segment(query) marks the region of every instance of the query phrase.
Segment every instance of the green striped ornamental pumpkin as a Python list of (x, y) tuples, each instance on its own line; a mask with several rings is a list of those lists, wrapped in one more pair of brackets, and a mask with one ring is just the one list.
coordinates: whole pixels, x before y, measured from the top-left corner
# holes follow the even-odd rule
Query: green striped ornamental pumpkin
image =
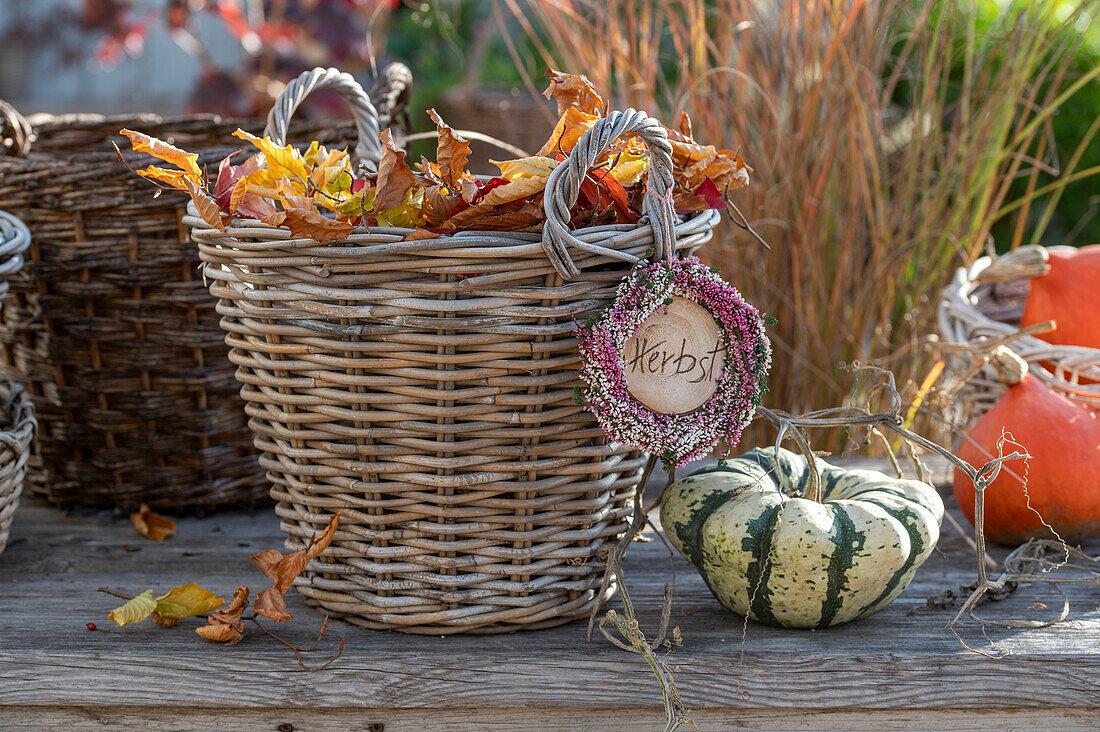
[(701, 574), (718, 601), (731, 610), (766, 624), (788, 627), (825, 627), (865, 617), (885, 607), (905, 589), (917, 568), (928, 558), (937, 543), (944, 506), (933, 486), (914, 480), (895, 479), (872, 470), (846, 470), (816, 459), (821, 501), (805, 496), (811, 489), (806, 458), (785, 450), (766, 447), (693, 473), (667, 487), (661, 506), (661, 522), (672, 543)]

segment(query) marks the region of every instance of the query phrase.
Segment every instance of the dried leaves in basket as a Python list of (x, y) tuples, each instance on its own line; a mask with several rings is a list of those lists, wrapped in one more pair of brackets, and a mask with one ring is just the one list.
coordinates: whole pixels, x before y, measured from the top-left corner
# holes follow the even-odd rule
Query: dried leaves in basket
[[(550, 71), (551, 82), (546, 94), (557, 99), (560, 117), (548, 142), (532, 157), (492, 162), (501, 170), (498, 176), (479, 180), (466, 170), (470, 144), (433, 110), (427, 110), (439, 133), (435, 162), (423, 158), (411, 164), (388, 130), (381, 131), (382, 153), (376, 172), (359, 175), (345, 150), (329, 150), (314, 142), (305, 152), (238, 130), (234, 135), (252, 144), (259, 151), (237, 166), (229, 156), (220, 163), (212, 186), (198, 168), (195, 156), (140, 133), (123, 130), (136, 150), (149, 153), (177, 168), (148, 167), (134, 172), (161, 185), (187, 191), (206, 224), (221, 231), (235, 216), (289, 229), (296, 236), (322, 242), (342, 240), (356, 228), (378, 226), (411, 229), (406, 239), (423, 239), (469, 229), (511, 231), (538, 230), (545, 218), (542, 201), (549, 176), (608, 109), (608, 104), (585, 77)], [(585, 176), (571, 214), (576, 225), (632, 223), (640, 218), (649, 159), (642, 140), (629, 136), (616, 141)], [(736, 152), (699, 144), (693, 139), (690, 121), (684, 114), (677, 129), (668, 130), (674, 161), (673, 203), (678, 211), (692, 211), (724, 207), (727, 193), (748, 184), (750, 170)]]

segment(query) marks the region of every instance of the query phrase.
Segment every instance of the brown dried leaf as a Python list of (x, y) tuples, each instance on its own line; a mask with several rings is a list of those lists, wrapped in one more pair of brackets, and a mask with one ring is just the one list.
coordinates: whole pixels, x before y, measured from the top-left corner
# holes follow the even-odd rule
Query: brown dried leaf
[(329, 218), (310, 209), (300, 208), (286, 208), (282, 223), (296, 236), (308, 238), (320, 243), (345, 239), (351, 234), (355, 227), (345, 222)]
[(283, 558), (282, 553), (276, 550), (269, 549), (260, 552), (251, 556), (251, 561), (260, 571), (265, 576), (271, 579), (275, 579), (277, 575), (277, 570), (278, 564)]
[(129, 515), (138, 532), (145, 537), (157, 541), (162, 541), (166, 538), (176, 533), (176, 525), (173, 521), (150, 510), (147, 505), (141, 504), (138, 512)]
[(444, 122), (434, 108), (428, 110), (428, 114), (437, 126), (438, 139), (437, 146), (437, 160), (442, 180), (449, 187), (458, 188), (464, 178), (469, 177), (465, 169), (471, 151), (468, 141), (462, 137)]
[(285, 600), (277, 586), (273, 585), (257, 595), (253, 608), (254, 612), (280, 623), (293, 618), (286, 609)]
[(232, 599), (229, 604), (208, 616), (210, 622), (217, 622), (232, 625), (237, 625), (241, 623), (241, 617), (248, 604), (249, 594), (249, 588), (246, 586), (241, 586), (235, 591)]
[(438, 238), (439, 235), (428, 229), (417, 229), (412, 231), (401, 239), (401, 241), (413, 241), (428, 240)]
[(547, 99), (553, 98), (557, 103), (559, 117), (569, 108), (574, 108), (587, 114), (602, 115), (606, 107), (606, 103), (592, 82), (582, 75), (567, 74), (553, 69), (547, 69), (546, 76), (550, 77), (550, 84), (543, 94)]
[(693, 140), (693, 130), (690, 118), (686, 111), (682, 111), (679, 126), (679, 132), (688, 140)]
[(164, 617), (155, 611), (151, 614), (150, 618), (153, 622), (165, 628), (170, 628), (179, 624), (179, 618), (175, 617)]
[(459, 195), (447, 194), (442, 191), (455, 190), (449, 189), (442, 185), (425, 188), (420, 211), (424, 225), (433, 228), (449, 217), (462, 200)]
[(457, 213), (442, 223), (439, 228), (458, 228), (467, 226), (473, 221), (489, 215), (495, 215), (505, 213), (496, 210), (501, 205), (541, 193), (545, 188), (548, 177), (524, 177), (493, 188), (481, 199), (476, 206), (472, 206)]
[(221, 210), (216, 201), (200, 187), (188, 178), (184, 178), (184, 184), (193, 201), (200, 216), (208, 225), (220, 231), (224, 231), (224, 224)]
[(377, 190), (372, 211), (376, 213), (394, 208), (404, 201), (406, 193), (415, 183), (415, 176), (405, 161), (405, 153), (394, 143), (390, 129), (385, 129), (378, 135), (383, 147), (375, 185)]
[(221, 623), (213, 623), (196, 628), (196, 633), (208, 640), (220, 642), (225, 642), (229, 645), (236, 643), (243, 637), (243, 630), (233, 626)]

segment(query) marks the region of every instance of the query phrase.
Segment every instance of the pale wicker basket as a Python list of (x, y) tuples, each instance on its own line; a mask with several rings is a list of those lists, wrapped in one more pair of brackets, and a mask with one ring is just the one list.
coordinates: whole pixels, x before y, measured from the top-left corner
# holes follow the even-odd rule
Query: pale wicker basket
[[(4, 407), (0, 419), (0, 553), (6, 546), (12, 519), (22, 493), (32, 441), (36, 426), (34, 408), (22, 386), (5, 378), (0, 378), (0, 406)], [(30, 233), (18, 218), (0, 210), (0, 300), (8, 289), (7, 278), (23, 266), (23, 253), (30, 244)]]
[[(632, 262), (651, 250), (662, 256), (666, 222), (673, 221), (678, 247), (691, 252), (710, 239), (718, 214), (712, 211), (681, 221), (665, 209), (641, 223), (568, 230), (568, 215), (582, 175), (619, 135), (634, 134), (646, 142), (651, 153), (651, 212), (671, 182), (671, 150), (664, 129), (646, 114), (630, 111), (602, 119), (551, 177), (546, 195), (547, 222), (543, 233), (469, 231), (428, 240), (402, 241), (409, 230), (378, 227), (323, 245), (253, 221), (237, 220), (222, 233), (205, 225), (192, 208), (187, 218), (222, 318), (253, 431), (291, 549), (302, 548), (338, 510), (343, 516), (333, 544), (295, 583), (311, 603), (366, 627), (427, 634), (492, 633), (553, 626), (590, 613), (605, 569), (600, 550), (624, 531), (644, 459), (637, 451), (608, 441), (596, 421), (572, 399), (579, 380), (574, 324), (605, 308)], [(269, 119), (269, 133), (278, 142), (302, 89), (293, 83)], [(356, 98), (347, 80), (334, 75), (327, 83)], [(365, 109), (360, 98), (351, 105), (358, 115)]]
[[(1002, 339), (1017, 334), (1032, 279), (1047, 271), (1048, 251), (1071, 250), (1071, 247), (1050, 247), (1027, 246), (996, 258), (982, 257), (969, 268), (960, 268), (949, 286), (944, 290), (939, 309), (940, 336), (948, 343), (960, 344), (983, 339)], [(1033, 336), (1023, 336), (1012, 340), (1007, 346), (1028, 362), (1032, 374), (1058, 393), (1094, 407), (1100, 407), (1100, 349), (1050, 344)], [(952, 425), (965, 429), (993, 406), (1005, 389), (991, 366), (987, 366), (963, 384), (948, 411)], [(949, 360), (953, 374), (960, 376), (971, 370), (972, 358), (960, 355), (950, 355)], [(1099, 317), (1091, 312), (1083, 317)]]

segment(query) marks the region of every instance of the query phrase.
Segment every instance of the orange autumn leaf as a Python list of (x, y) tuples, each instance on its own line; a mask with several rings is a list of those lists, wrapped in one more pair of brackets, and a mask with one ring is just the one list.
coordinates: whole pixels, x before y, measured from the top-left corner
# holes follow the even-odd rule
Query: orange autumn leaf
[(228, 605), (208, 615), (207, 619), (208, 625), (197, 628), (196, 633), (206, 639), (221, 642), (225, 642), (231, 645), (242, 639), (244, 634), (244, 624), (241, 617), (248, 604), (249, 590), (246, 586), (241, 586), (235, 591), (232, 599)]
[(147, 505), (141, 504), (138, 512), (131, 513), (130, 517), (137, 531), (144, 537), (157, 541), (161, 541), (177, 532), (175, 522), (150, 510)]
[(253, 608), (255, 612), (279, 623), (292, 619), (285, 605), (285, 598), (274, 584), (257, 595)]
[(565, 154), (571, 152), (585, 132), (592, 128), (601, 117), (585, 113), (575, 107), (568, 107), (558, 121), (549, 139), (536, 154), (536, 156), (551, 156), (558, 153)]
[(189, 178), (198, 184), (202, 184), (202, 174), (197, 164), (198, 155), (185, 152), (166, 142), (139, 132), (123, 128), (120, 133), (128, 138), (135, 151), (147, 153), (159, 159), (177, 166)]
[(164, 628), (170, 628), (179, 624), (179, 618), (175, 617), (162, 617), (156, 610), (151, 614), (150, 618), (153, 622)]
[(405, 161), (405, 153), (394, 142), (390, 130), (386, 129), (378, 134), (383, 146), (375, 185), (376, 191), (372, 211), (376, 213), (386, 211), (399, 205), (405, 200), (406, 194), (416, 181), (414, 174)]
[(471, 151), (468, 141), (459, 135), (451, 127), (447, 126), (434, 108), (428, 110), (428, 114), (436, 125), (438, 137), (437, 146), (437, 162), (442, 180), (448, 187), (459, 188), (462, 180), (468, 176), (465, 169)]
[(220, 231), (224, 231), (223, 214), (216, 201), (204, 190), (188, 178), (183, 180), (186, 189), (195, 205), (197, 211), (205, 223)]
[(560, 118), (568, 108), (575, 108), (587, 114), (602, 116), (606, 108), (606, 103), (590, 80), (582, 75), (567, 74), (553, 69), (548, 69), (545, 75), (551, 78), (548, 88), (543, 92), (543, 96), (549, 99), (553, 98), (557, 103), (557, 112)]
[(287, 208), (283, 213), (281, 224), (289, 228), (293, 235), (300, 237), (308, 238), (320, 243), (345, 239), (353, 231), (355, 227), (345, 222), (333, 219), (306, 208)]
[(137, 174), (145, 178), (157, 181), (179, 190), (186, 190), (185, 182), (190, 180), (185, 172), (178, 170), (174, 170), (153, 166), (149, 166), (143, 170), (134, 170)]
[(312, 537), (309, 547), (284, 556), (275, 550), (265, 550), (252, 556), (251, 560), (263, 574), (273, 580), (272, 586), (257, 595), (253, 610), (280, 623), (291, 618), (286, 609), (283, 595), (288, 591), (294, 580), (305, 568), (309, 561), (317, 556), (331, 544), (339, 523), (340, 513), (331, 516), (325, 529), (318, 535)]

